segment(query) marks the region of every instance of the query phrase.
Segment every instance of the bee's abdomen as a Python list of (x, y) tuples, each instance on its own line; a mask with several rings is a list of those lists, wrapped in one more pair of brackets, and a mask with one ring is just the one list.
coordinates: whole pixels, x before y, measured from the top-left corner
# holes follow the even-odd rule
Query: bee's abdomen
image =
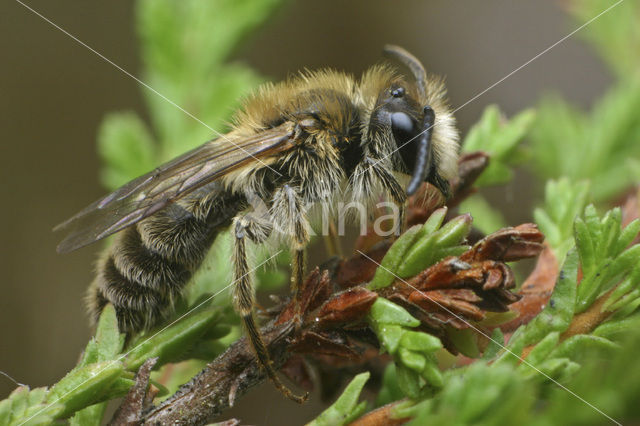
[(121, 332), (132, 332), (152, 327), (170, 311), (185, 286), (201, 264), (206, 254), (219, 232), (229, 226), (233, 218), (242, 207), (243, 199), (223, 192), (216, 186), (203, 198), (199, 198), (196, 194), (180, 204), (173, 204), (137, 224), (126, 229), (119, 234), (111, 247), (99, 262), (96, 280), (90, 290), (90, 308), (93, 318), (97, 318), (105, 304), (111, 302), (115, 307)]

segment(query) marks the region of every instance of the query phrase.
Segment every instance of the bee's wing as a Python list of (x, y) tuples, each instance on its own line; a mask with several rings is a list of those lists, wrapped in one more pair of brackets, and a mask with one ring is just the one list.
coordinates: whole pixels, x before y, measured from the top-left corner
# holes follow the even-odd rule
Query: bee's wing
[(234, 137), (210, 141), (160, 166), (151, 172), (135, 179), (103, 198), (92, 204), (71, 218), (55, 227), (56, 231), (62, 229), (68, 230), (69, 234), (57, 247), (57, 251), (61, 253), (72, 251), (106, 237), (127, 227), (157, 212), (176, 200), (192, 191), (205, 185), (239, 167), (254, 163), (257, 167), (262, 162), (259, 158), (265, 158), (289, 149), (293, 146), (294, 132), (292, 123), (286, 123), (274, 128), (244, 138)]

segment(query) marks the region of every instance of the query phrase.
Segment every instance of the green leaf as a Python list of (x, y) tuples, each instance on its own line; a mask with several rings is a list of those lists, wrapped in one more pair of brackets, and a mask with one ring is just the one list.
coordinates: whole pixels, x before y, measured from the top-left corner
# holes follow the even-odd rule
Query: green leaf
[(562, 332), (567, 329), (573, 318), (576, 301), (577, 276), (579, 263), (577, 250), (573, 249), (568, 254), (564, 264), (560, 272), (559, 277), (549, 302), (542, 311), (531, 321), (525, 326), (519, 328), (517, 334), (513, 335), (509, 343), (510, 349), (516, 345), (528, 346), (537, 343), (551, 332)]
[(417, 238), (420, 239), (440, 229), (448, 211), (447, 207), (443, 207), (434, 211), (429, 217), (422, 227), (419, 234)]
[[(132, 372), (125, 372), (122, 376), (117, 378), (114, 382), (109, 385), (104, 393), (107, 399), (111, 399), (121, 397), (127, 394), (131, 387), (135, 384), (134, 375)], [(162, 389), (159, 385), (158, 389)]]
[[(13, 416), (18, 417), (24, 417), (27, 409), (29, 405), (29, 395), (30, 393), (27, 387), (19, 387), (11, 393), (13, 398), (12, 405)], [(42, 402), (41, 400), (37, 402)]]
[(586, 224), (581, 218), (577, 218), (575, 222), (575, 238), (584, 274), (590, 274), (595, 266), (597, 262), (596, 252), (594, 242), (588, 229)]
[[(569, 425), (598, 424), (608, 421), (601, 412), (620, 422), (625, 423), (623, 419), (636, 418), (638, 411), (637, 396), (640, 391), (640, 369), (637, 362), (637, 348), (640, 347), (639, 332), (640, 328), (635, 328), (622, 342), (624, 348), (605, 352), (604, 357), (602, 351), (587, 351), (581, 355), (581, 367), (576, 372), (573, 364), (563, 367), (560, 377), (561, 383), (566, 383), (566, 387), (580, 396), (582, 401), (558, 386), (548, 386), (544, 387), (545, 397), (545, 406), (543, 410), (536, 409), (531, 415), (538, 425), (557, 424)], [(571, 375), (569, 382), (565, 382), (568, 368)], [(584, 400), (588, 401), (592, 406), (585, 404)], [(593, 406), (597, 407), (600, 411), (593, 410)]]
[(124, 345), (125, 335), (119, 332), (118, 323), (115, 308), (109, 303), (102, 311), (96, 330), (95, 338), (99, 352), (98, 357), (99, 361), (115, 358), (122, 350)]
[(98, 402), (110, 384), (120, 377), (124, 371), (124, 365), (120, 362), (111, 360), (92, 364), (75, 369), (68, 374), (52, 387), (47, 398), (47, 402), (53, 404), (59, 404), (64, 406), (64, 410), (61, 416), (65, 417), (81, 409)]
[(117, 319), (115, 309), (111, 304), (107, 304), (101, 313), (96, 330), (96, 334), (88, 343), (79, 366), (84, 366), (93, 363), (115, 359), (122, 350), (124, 345), (125, 335), (119, 332)]
[(640, 330), (640, 315), (636, 314), (625, 318), (616, 320), (610, 320), (598, 326), (592, 333), (591, 335), (605, 338), (609, 340), (621, 340), (629, 335), (632, 330)]
[(395, 363), (389, 362), (385, 368), (382, 380), (382, 386), (376, 398), (376, 406), (381, 406), (398, 400), (404, 398), (404, 394), (397, 383), (396, 370)]
[(371, 307), (369, 314), (370, 319), (377, 324), (384, 325), (396, 325), (408, 327), (416, 327), (420, 325), (420, 321), (409, 314), (404, 308), (382, 297), (378, 297)]
[(470, 215), (465, 214), (455, 218), (448, 222), (437, 232), (436, 245), (445, 247), (460, 243), (462, 241), (466, 238), (471, 229), (472, 219)]
[(443, 259), (447, 257), (453, 256), (458, 257), (466, 252), (472, 248), (468, 245), (458, 245), (456, 246), (439, 248), (434, 250), (432, 257), (435, 261), (431, 263), (432, 265)]
[(434, 355), (430, 354), (426, 356), (426, 362), (425, 367), (421, 370), (421, 375), (425, 380), (430, 387), (438, 389), (444, 387), (444, 379)]
[(605, 292), (615, 286), (608, 298), (603, 306), (604, 310), (614, 311), (633, 302), (637, 285), (640, 281), (640, 268), (638, 264), (640, 260), (640, 245), (626, 248), (637, 233), (637, 224), (631, 223), (626, 229), (621, 229), (622, 216), (620, 208), (615, 208), (607, 212), (601, 220), (592, 204), (585, 209), (584, 220), (578, 218), (575, 223), (575, 228), (577, 248), (580, 255), (583, 278), (577, 292), (577, 312), (583, 312), (599, 297)]
[[(411, 400), (406, 399), (403, 401), (397, 401), (395, 405), (392, 409), (391, 416), (395, 419), (399, 419), (412, 418), (422, 412), (427, 412), (431, 410), (433, 405), (432, 400), (426, 399), (418, 402)], [(401, 399), (403, 395), (402, 396), (396, 399)]]
[(413, 399), (418, 399), (421, 393), (420, 378), (420, 374), (417, 372), (401, 364), (396, 363), (396, 370), (397, 382), (399, 387), (406, 396)]
[(476, 335), (474, 330), (470, 329), (458, 330), (451, 327), (448, 327), (446, 331), (449, 338), (455, 347), (457, 349), (464, 355), (471, 358), (476, 358), (480, 356), (480, 351), (477, 345)]
[(640, 306), (640, 297), (635, 299), (631, 300), (623, 306), (618, 309), (610, 318), (613, 320), (619, 320), (624, 318), (630, 315), (635, 313)]
[(396, 277), (395, 273), (398, 268), (404, 261), (405, 255), (410, 248), (414, 243), (422, 226), (420, 225), (415, 225), (402, 234), (395, 242), (387, 252), (376, 271), (372, 280), (368, 285), (369, 289), (374, 290), (386, 287), (395, 281)]
[(504, 336), (500, 328), (495, 328), (492, 333), (490, 341), (483, 354), (482, 359), (485, 360), (490, 360), (497, 356), (500, 351), (502, 350), (505, 345), (504, 340)]
[(468, 367), (457, 369), (448, 376), (444, 387), (429, 403), (417, 404), (413, 410), (409, 407), (401, 411), (405, 415), (410, 414), (415, 418), (408, 424), (413, 425), (463, 425), (478, 424), (489, 425), (512, 424), (525, 424), (528, 417), (529, 411), (533, 405), (535, 389), (522, 379), (510, 365), (493, 365), (489, 366), (481, 362), (477, 362)]
[(544, 382), (548, 381), (550, 378), (559, 381), (574, 374), (579, 368), (579, 364), (576, 363), (567, 358), (552, 358), (544, 361), (535, 369), (528, 370), (525, 374), (524, 378), (529, 378), (537, 381)]
[(602, 307), (602, 311), (614, 311), (619, 308), (618, 303), (631, 294), (638, 290), (637, 287), (640, 282), (640, 265), (636, 265), (629, 273), (624, 280), (617, 285), (609, 295)]
[(427, 362), (425, 358), (422, 354), (409, 350), (403, 347), (400, 347), (398, 353), (399, 358), (402, 364), (408, 368), (415, 371), (420, 372), (425, 368)]
[(70, 426), (93, 426), (91, 425), (100, 426), (102, 423), (102, 418), (103, 418), (107, 403), (103, 403), (95, 404), (86, 408), (76, 412), (69, 422)]
[[(608, 299), (605, 303), (602, 309), (614, 312), (622, 309), (629, 305), (634, 303), (638, 299), (640, 298), (640, 289), (636, 288), (623, 296), (618, 300), (614, 303), (607, 305)], [(637, 282), (633, 283), (637, 285)]]
[[(603, 275), (603, 281), (610, 281), (627, 273), (634, 267), (637, 265), (640, 258), (640, 245), (634, 245), (620, 254), (614, 253), (610, 253), (615, 257), (611, 263), (607, 265)], [(606, 288), (602, 289), (606, 291)]]
[(483, 151), (487, 152), (491, 158), (489, 165), (476, 182), (478, 187), (507, 183), (514, 175), (509, 166), (514, 165), (523, 156), (517, 150), (519, 144), (527, 133), (535, 118), (535, 112), (531, 110), (525, 110), (508, 121), (503, 118), (497, 106), (491, 105), (486, 108), (480, 120), (471, 128), (463, 142), (463, 152)]
[(436, 337), (426, 333), (413, 331), (408, 330), (404, 332), (400, 342), (401, 346), (412, 351), (425, 352), (432, 352), (442, 348), (441, 340)]
[(486, 327), (492, 328), (510, 321), (518, 317), (519, 314), (516, 312), (511, 310), (506, 312), (486, 312), (485, 318), (477, 323), (478, 325)]
[(574, 244), (574, 221), (583, 210), (586, 203), (589, 185), (585, 182), (573, 183), (566, 179), (547, 182), (545, 189), (545, 200), (544, 209), (537, 208), (534, 212), (534, 217), (541, 231), (545, 234), (546, 240), (550, 245), (559, 262), (562, 263), (566, 254)]
[(406, 330), (401, 327), (397, 325), (381, 324), (374, 322), (374, 328), (378, 338), (384, 350), (391, 354), (395, 354), (399, 346), (401, 338), (405, 335)]
[(432, 257), (436, 243), (436, 234), (432, 234), (422, 238), (411, 246), (403, 258), (403, 262), (398, 267), (398, 275), (402, 278), (406, 278), (414, 276), (433, 264)]
[(640, 219), (636, 219), (631, 222), (621, 231), (620, 236), (616, 245), (615, 250), (617, 253), (621, 252), (628, 247), (631, 242), (637, 237), (640, 230)]
[(527, 370), (540, 364), (546, 360), (558, 344), (560, 335), (558, 332), (551, 332), (535, 345), (529, 354), (526, 359), (526, 363), (522, 363), (518, 368), (522, 370)]
[(595, 350), (604, 350), (610, 353), (614, 350), (619, 349), (621, 346), (603, 337), (585, 334), (578, 334), (567, 339), (559, 345), (550, 353), (549, 358), (557, 358), (578, 359), (582, 354), (591, 353)]
[[(413, 241), (413, 245), (407, 249), (400, 264), (397, 269), (397, 273), (401, 278), (405, 278), (413, 276), (431, 266), (446, 256), (460, 254), (467, 250), (467, 246), (454, 246), (464, 240), (470, 231), (472, 220), (470, 215), (466, 214), (455, 218), (448, 222), (441, 228), (430, 233), (426, 233), (433, 227), (433, 223), (427, 223), (418, 233)], [(439, 221), (439, 217), (435, 220)]]
[(46, 388), (36, 388), (32, 390), (25, 386), (19, 386), (9, 395), (7, 399), (0, 401), (0, 424), (13, 426), (22, 425), (48, 425), (53, 423), (55, 419), (59, 418), (64, 407), (59, 404), (49, 404), (45, 401), (47, 394)]
[(310, 426), (336, 426), (345, 425), (353, 421), (362, 415), (366, 408), (366, 401), (358, 404), (358, 400), (364, 386), (370, 377), (370, 373), (366, 372), (358, 375), (350, 382), (341, 395), (331, 406), (321, 413), (318, 417), (308, 424)]
[(147, 338), (145, 335), (140, 336), (139, 343), (134, 343), (133, 348), (128, 353), (126, 364), (128, 370), (133, 371), (137, 371), (142, 364), (148, 359), (154, 357), (158, 357), (158, 366), (177, 359), (182, 354), (213, 325), (219, 316), (219, 310), (210, 308), (190, 315), (184, 318), (167, 328), (165, 328)]

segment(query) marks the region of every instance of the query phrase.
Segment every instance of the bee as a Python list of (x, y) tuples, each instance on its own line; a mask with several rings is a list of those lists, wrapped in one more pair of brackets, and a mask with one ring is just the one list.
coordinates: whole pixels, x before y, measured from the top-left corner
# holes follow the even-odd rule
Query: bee
[[(95, 319), (108, 302), (115, 307), (120, 329), (128, 333), (150, 328), (165, 317), (190, 279), (202, 263), (217, 235), (229, 228), (233, 237), (233, 304), (244, 324), (258, 361), (277, 388), (293, 400), (302, 401), (305, 397), (296, 396), (281, 383), (272, 366), (267, 348), (259, 332), (254, 314), (255, 296), (247, 253), (247, 242), (261, 244), (272, 236), (290, 249), (292, 256), (291, 291), (295, 293), (302, 282), (305, 268), (305, 249), (310, 239), (311, 223), (308, 207), (329, 200), (349, 200), (369, 205), (384, 195), (397, 206), (402, 218), (407, 197), (415, 193), (423, 182), (430, 183), (446, 196), (449, 190), (449, 180), (457, 174), (458, 135), (442, 79), (429, 76), (418, 59), (398, 46), (386, 46), (385, 53), (401, 68), (385, 63), (373, 66), (358, 80), (346, 74), (332, 70), (306, 72), (278, 84), (266, 84), (250, 95), (236, 116), (228, 133), (208, 142), (137, 178), (89, 206), (56, 228), (68, 230), (68, 235), (58, 246), (58, 252), (69, 252), (117, 233), (113, 243), (100, 259), (95, 280), (90, 288), (90, 312)], [(261, 215), (250, 210), (251, 197), (258, 197), (266, 206)]]

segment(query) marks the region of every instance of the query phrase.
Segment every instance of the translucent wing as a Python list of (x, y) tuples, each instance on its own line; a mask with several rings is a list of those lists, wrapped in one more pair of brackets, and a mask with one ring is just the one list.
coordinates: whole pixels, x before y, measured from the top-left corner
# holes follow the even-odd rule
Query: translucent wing
[(58, 252), (63, 253), (71, 251), (97, 241), (121, 230), (157, 212), (176, 200), (240, 167), (254, 163), (258, 166), (262, 163), (262, 159), (290, 149), (293, 145), (294, 136), (293, 125), (288, 122), (277, 127), (243, 138), (232, 137), (225, 139), (220, 138), (206, 143), (160, 166), (153, 171), (131, 181), (107, 196), (95, 202), (71, 218), (55, 227), (56, 231), (62, 229), (68, 230), (69, 234), (57, 247)]

